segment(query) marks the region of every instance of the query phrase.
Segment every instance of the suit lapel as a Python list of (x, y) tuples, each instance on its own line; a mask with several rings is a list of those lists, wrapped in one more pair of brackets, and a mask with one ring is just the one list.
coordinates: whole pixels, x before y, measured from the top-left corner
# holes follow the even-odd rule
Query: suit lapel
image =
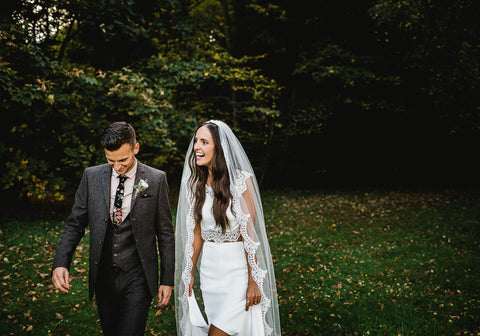
[(102, 174), (102, 189), (104, 194), (104, 198), (105, 204), (107, 208), (107, 212), (110, 213), (110, 201), (111, 183), (111, 179), (112, 169), (108, 164)]
[[(142, 179), (146, 181), (146, 172), (143, 164), (141, 164), (137, 159), (137, 170), (134, 185), (138, 185), (140, 180)], [(132, 196), (131, 205), (131, 212), (133, 211), (136, 200), (139, 195), (136, 195), (136, 191), (135, 188), (134, 188)]]

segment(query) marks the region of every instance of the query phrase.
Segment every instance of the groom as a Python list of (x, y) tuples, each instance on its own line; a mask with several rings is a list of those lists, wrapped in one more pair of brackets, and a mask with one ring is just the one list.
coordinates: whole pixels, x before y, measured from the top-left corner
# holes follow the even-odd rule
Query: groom
[[(85, 232), (85, 227), (90, 226), (89, 295), (91, 300), (95, 292), (98, 311), (104, 335), (144, 335), (149, 310), (153, 296), (158, 296), (158, 306), (167, 306), (173, 289), (174, 279), (174, 236), (168, 197), (168, 187), (165, 173), (141, 163), (134, 157), (139, 151), (139, 145), (136, 141), (135, 131), (130, 124), (123, 122), (114, 122), (108, 126), (101, 141), (108, 164), (90, 167), (85, 170), (76, 194), (70, 217), (68, 219), (53, 262), (52, 280), (56, 288), (65, 293), (69, 293), (69, 269), (75, 249)], [(158, 259), (157, 246), (160, 256), (160, 288), (158, 284)]]

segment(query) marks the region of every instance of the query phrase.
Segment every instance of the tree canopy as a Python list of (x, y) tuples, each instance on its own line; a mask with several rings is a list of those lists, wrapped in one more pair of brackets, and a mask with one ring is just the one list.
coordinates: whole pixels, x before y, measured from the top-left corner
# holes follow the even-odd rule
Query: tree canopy
[(472, 0), (446, 1), (415, 0), (397, 1), (363, 1), (155, 0), (40, 0), (12, 1), (2, 2), (0, 18), (0, 94), (3, 116), (0, 158), (4, 164), (0, 179), (4, 192), (19, 198), (60, 200), (72, 192), (84, 167), (105, 161), (98, 144), (102, 131), (110, 121), (124, 120), (132, 123), (137, 130), (141, 144), (141, 160), (167, 171), (174, 185), (180, 172), (187, 144), (196, 125), (210, 118), (223, 119), (232, 126), (245, 145), (261, 181), (272, 186), (279, 177), (286, 181), (324, 181), (337, 175), (376, 176), (381, 173), (397, 179), (403, 172), (410, 173), (432, 158), (434, 164), (421, 169), (426, 173), (447, 159), (449, 168), (468, 163), (469, 146), (479, 137), (479, 53), (480, 29), (477, 17), (480, 12), (480, 3)]

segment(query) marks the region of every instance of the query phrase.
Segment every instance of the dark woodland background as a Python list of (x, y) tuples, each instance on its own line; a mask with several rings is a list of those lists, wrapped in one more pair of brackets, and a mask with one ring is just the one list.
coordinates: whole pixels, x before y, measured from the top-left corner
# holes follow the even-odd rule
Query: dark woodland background
[(25, 1), (2, 1), (0, 19), (0, 93), (2, 116), (0, 146), (1, 190), (6, 206), (39, 204), (44, 208), (70, 201), (84, 167), (105, 162), (98, 140), (109, 121), (126, 120), (135, 126), (141, 146), (139, 160), (167, 171), (173, 192), (178, 186), (186, 148), (196, 126), (207, 119), (221, 119), (230, 124), (244, 145), (263, 188), (450, 188), (475, 190), (479, 187), (478, 170), (479, 118), (480, 2), (471, 0), (447, 1), (412, 0), (400, 1), (352, 1), (162, 0), (85, 0), (79, 1), (29, 0)]

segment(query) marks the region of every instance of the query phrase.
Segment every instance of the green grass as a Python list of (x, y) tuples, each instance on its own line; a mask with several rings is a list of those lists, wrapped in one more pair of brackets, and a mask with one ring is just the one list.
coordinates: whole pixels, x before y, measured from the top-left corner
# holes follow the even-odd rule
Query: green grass
[[(465, 194), (450, 192), (339, 192), (285, 191), (263, 193), (264, 209), (276, 273), (282, 330), (287, 335), (480, 335), (480, 198)], [(58, 294), (53, 288), (49, 275), (52, 259), (64, 222), (40, 220), (2, 223), (0, 227), (0, 257), (2, 261), (0, 272), (0, 335), (75, 335), (100, 334), (100, 328), (94, 302), (89, 302), (87, 282), (88, 239), (83, 240), (77, 251), (72, 268), (73, 288), (71, 295)], [(175, 335), (175, 320), (173, 303), (166, 310), (152, 306), (147, 335)]]

